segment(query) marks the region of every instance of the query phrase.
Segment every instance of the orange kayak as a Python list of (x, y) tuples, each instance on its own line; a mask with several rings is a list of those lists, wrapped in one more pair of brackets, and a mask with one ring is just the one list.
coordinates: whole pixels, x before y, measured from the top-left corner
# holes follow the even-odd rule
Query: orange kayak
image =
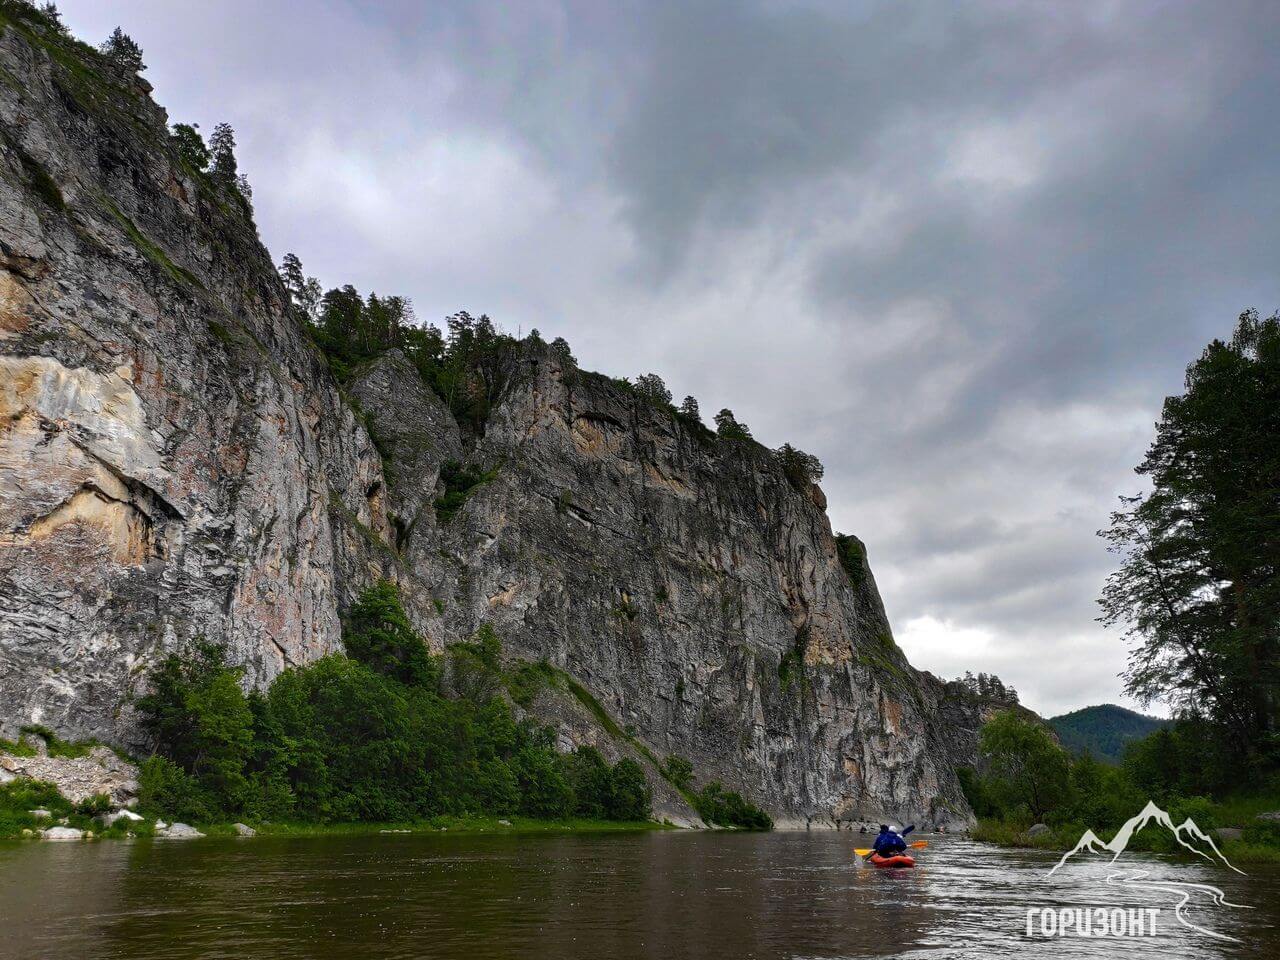
[(876, 867), (881, 868), (900, 867), (898, 868), (910, 867), (914, 867), (915, 861), (913, 857), (903, 854), (898, 854), (891, 857), (883, 857), (874, 852), (869, 858), (869, 862)]

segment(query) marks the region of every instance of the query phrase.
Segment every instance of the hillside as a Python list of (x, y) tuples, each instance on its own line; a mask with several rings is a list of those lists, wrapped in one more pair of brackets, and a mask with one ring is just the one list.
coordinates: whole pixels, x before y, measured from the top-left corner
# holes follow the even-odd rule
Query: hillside
[(1116, 764), (1122, 759), (1125, 746), (1130, 742), (1145, 737), (1168, 722), (1161, 719), (1144, 715), (1113, 704), (1104, 704), (1084, 708), (1049, 719), (1048, 723), (1053, 727), (1064, 747), (1076, 754), (1089, 753), (1097, 759)]
[(946, 728), (937, 681), (912, 669), (895, 643), (865, 552), (838, 545), (817, 484), (802, 482), (760, 443), (717, 434), (612, 378), (579, 370), (570, 353), (531, 335), (454, 372), (464, 391), (483, 379), (493, 390), (462, 416), (397, 348), (337, 372), (319, 349), (259, 238), (245, 193), (197, 167), (143, 81), (62, 32), (31, 7), (0, 1), (0, 666), (0, 736), (29, 723), (139, 751), (147, 749), (133, 706), (158, 658), (199, 638), (225, 646), (251, 686), (342, 648), (341, 616), (358, 594), (382, 578), (396, 582), (416, 627), (436, 652), (492, 626), (510, 665), (544, 665), (556, 681), (531, 692), (519, 708), (552, 727), (562, 748), (585, 743), (644, 764), (662, 817), (694, 819), (681, 794), (665, 785), (655, 760), (674, 753), (692, 761), (699, 784), (718, 778), (790, 825), (885, 819), (956, 824), (971, 818), (953, 769), (964, 744)]

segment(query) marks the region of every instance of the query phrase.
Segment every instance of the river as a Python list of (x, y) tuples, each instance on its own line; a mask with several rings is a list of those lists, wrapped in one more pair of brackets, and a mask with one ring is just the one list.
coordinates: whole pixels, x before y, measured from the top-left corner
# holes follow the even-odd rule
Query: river
[[(1197, 889), (1187, 919), (1238, 943), (1186, 929), (1174, 916), (1177, 892), (1107, 886), (1103, 863), (1073, 864), (1046, 880), (1055, 858), (1043, 852), (1003, 850), (954, 837), (932, 837), (915, 870), (878, 870), (858, 864), (851, 849), (866, 838), (829, 832), (744, 834), (681, 831), (626, 834), (448, 835), (428, 834), (234, 840), (0, 844), (0, 958), (72, 958), (464, 958), (776, 958), (905, 956), (918, 958), (1069, 957), (1183, 958), (1280, 956), (1280, 868), (1270, 864), (1239, 876), (1224, 868), (1126, 855), (1126, 862), (1156, 877), (1218, 886), (1239, 908), (1216, 905)], [(1032, 938), (1026, 932), (1028, 907), (1159, 907), (1154, 938), (1043, 937), (1035, 914)]]

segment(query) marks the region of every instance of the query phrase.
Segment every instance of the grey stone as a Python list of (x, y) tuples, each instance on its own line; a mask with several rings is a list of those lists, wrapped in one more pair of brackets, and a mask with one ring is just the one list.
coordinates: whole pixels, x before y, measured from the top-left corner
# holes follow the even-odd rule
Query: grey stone
[(1255, 819), (1266, 822), (1280, 822), (1280, 811), (1268, 811), (1257, 814)]
[(143, 820), (144, 818), (130, 810), (122, 809), (100, 815), (95, 819), (105, 828), (109, 827), (120, 820), (135, 822)]
[(84, 839), (84, 831), (76, 828), (65, 826), (54, 826), (41, 831), (42, 839), (54, 841), (67, 841)]
[(38, 808), (27, 811), (32, 816), (38, 818), (51, 818), (52, 814), (49, 810), (42, 808)]
[(245, 837), (255, 837), (257, 831), (245, 824), (237, 822), (232, 825), (233, 828), (238, 836)]
[(155, 837), (162, 839), (169, 839), (180, 840), (200, 838), (205, 836), (202, 832), (191, 826), (180, 822), (176, 822), (161, 828), (158, 823)]
[(1220, 840), (1238, 840), (1242, 838), (1243, 834), (1243, 829), (1234, 827), (1222, 827), (1212, 830), (1213, 834)]
[(1037, 823), (1032, 826), (1026, 831), (1026, 835), (1030, 838), (1034, 838), (1046, 834), (1050, 832), (1050, 827), (1042, 823)]

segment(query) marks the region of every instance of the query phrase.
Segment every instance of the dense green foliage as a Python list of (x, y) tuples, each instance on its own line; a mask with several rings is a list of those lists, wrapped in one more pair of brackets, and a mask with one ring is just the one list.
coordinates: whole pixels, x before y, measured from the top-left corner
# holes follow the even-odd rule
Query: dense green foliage
[(119, 69), (123, 72), (135, 74), (145, 70), (141, 47), (118, 26), (100, 47), (100, 52)]
[(998, 713), (985, 723), (980, 733), (979, 748), (992, 770), (985, 789), (992, 800), (1003, 807), (1025, 807), (1033, 818), (1038, 819), (1061, 803), (1067, 793), (1069, 772), (1068, 757), (1042, 725), (1010, 709)]
[(775, 459), (788, 481), (800, 492), (807, 492), (810, 486), (821, 481), (824, 473), (824, 467), (818, 458), (794, 447), (786, 442), (774, 452)]
[(1077, 756), (1088, 753), (1098, 760), (1112, 764), (1119, 763), (1128, 744), (1146, 737), (1164, 725), (1167, 721), (1135, 712), (1113, 704), (1105, 704), (1080, 709), (1048, 720), (1064, 747)]
[(1104, 535), (1122, 562), (1109, 579), (1101, 600), (1105, 623), (1125, 625), (1134, 644), (1126, 677), (1126, 691), (1142, 700), (1163, 699), (1176, 707), (1180, 724), (1189, 722), (1219, 764), (1231, 768), (1238, 781), (1261, 781), (1280, 763), (1277, 698), (1280, 681), (1280, 411), (1280, 316), (1261, 320), (1255, 310), (1242, 314), (1230, 343), (1214, 341), (1187, 370), (1185, 393), (1166, 399), (1154, 440), (1137, 472), (1151, 481), (1151, 493), (1126, 499)]
[[(979, 740), (989, 771), (985, 776), (965, 767), (958, 770), (961, 788), (980, 823), (975, 838), (1008, 843), (1031, 843), (1024, 831), (1035, 822), (1047, 823), (1051, 830), (1033, 843), (1050, 848), (1069, 848), (1089, 828), (1105, 840), (1152, 800), (1171, 813), (1175, 823), (1191, 816), (1203, 830), (1225, 825), (1245, 827), (1245, 847), (1238, 851), (1252, 859), (1280, 858), (1280, 832), (1253, 818), (1256, 812), (1280, 808), (1277, 784), (1241, 793), (1229, 770), (1213, 763), (1201, 742), (1185, 737), (1186, 727), (1165, 726), (1126, 747), (1123, 765), (1102, 764), (1087, 753), (1073, 758), (1053, 741), (1046, 728), (1012, 710), (994, 715), (984, 726)], [(1166, 832), (1147, 829), (1136, 837), (1131, 848), (1175, 852), (1177, 842)]]
[(772, 830), (773, 822), (769, 815), (758, 807), (748, 802), (738, 792), (726, 790), (720, 782), (714, 780), (694, 795), (694, 807), (705, 822), (713, 825), (756, 830)]
[(334, 655), (279, 675), (264, 695), (243, 693), (238, 671), (228, 666), (219, 647), (199, 645), (186, 657), (170, 656), (153, 672), (152, 691), (137, 704), (158, 751), (143, 764), (140, 781), (143, 806), (154, 813), (195, 821), (272, 818), (314, 821), (408, 821), (441, 815), (516, 814), (542, 818), (589, 817), (636, 821), (649, 816), (650, 793), (641, 767), (626, 758), (611, 766), (591, 747), (558, 755), (550, 729), (515, 720), (506, 701), (500, 642), (493, 630), (484, 627), (472, 640), (454, 645), (443, 664), (430, 655), (407, 621), (393, 585), (383, 583), (365, 593), (353, 607), (343, 630), (348, 656)]
[(858, 586), (862, 584), (866, 575), (866, 553), (864, 543), (857, 537), (850, 534), (836, 533), (835, 537), (838, 559), (853, 585)]

